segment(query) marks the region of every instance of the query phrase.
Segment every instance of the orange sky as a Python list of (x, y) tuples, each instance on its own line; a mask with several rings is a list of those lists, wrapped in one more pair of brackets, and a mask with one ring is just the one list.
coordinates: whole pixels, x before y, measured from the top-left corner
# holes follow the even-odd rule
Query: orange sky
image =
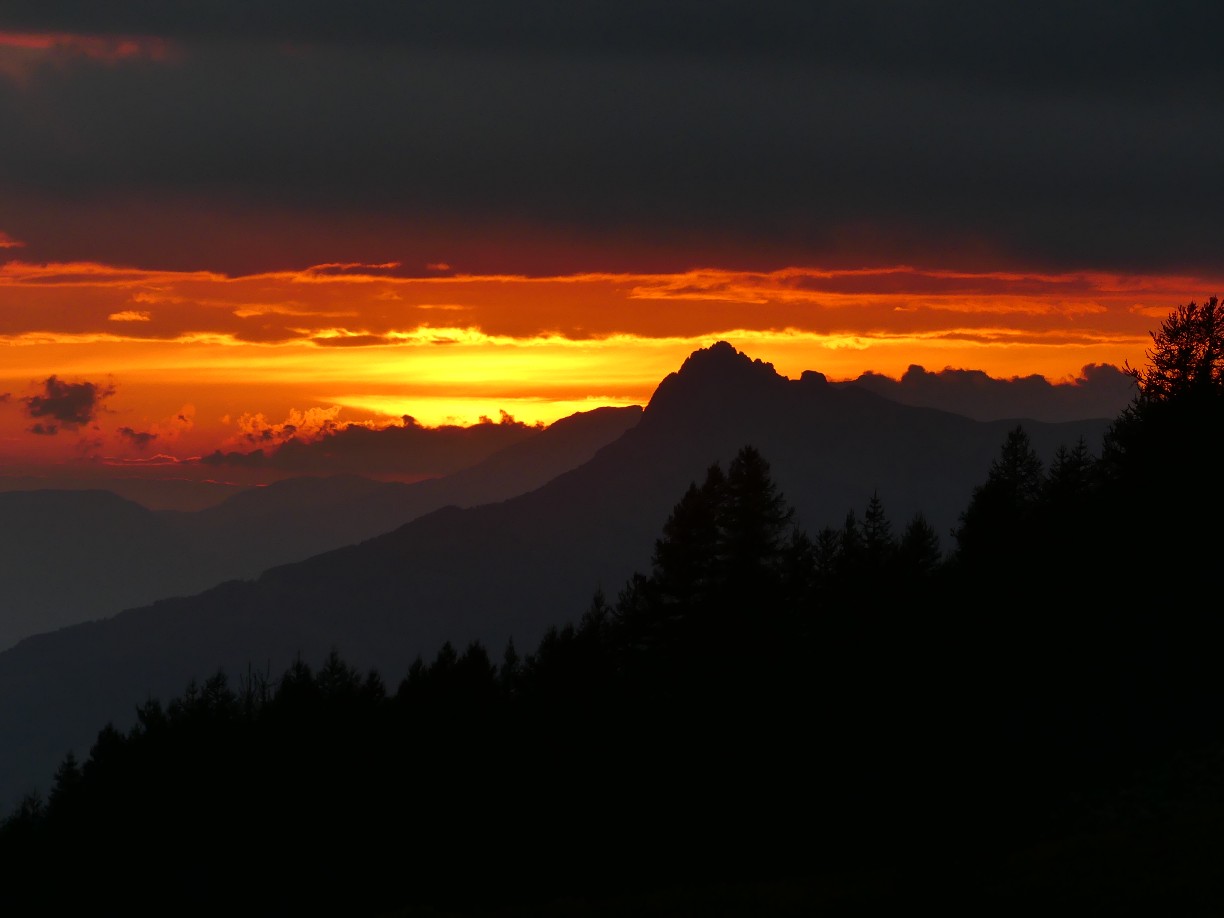
[[(323, 421), (388, 424), (408, 413), (424, 424), (468, 423), (506, 411), (522, 422), (546, 422), (600, 404), (645, 404), (656, 384), (693, 350), (723, 338), (791, 378), (810, 368), (839, 380), (870, 370), (897, 378), (912, 363), (933, 371), (948, 368), (978, 369), (1000, 378), (1038, 374), (1054, 382), (1074, 379), (1087, 364), (1141, 364), (1149, 333), (1173, 307), (1221, 286), (1215, 278), (1092, 274), (963, 273), (905, 267), (831, 271), (803, 267), (751, 273), (708, 268), (672, 274), (585, 274), (547, 277), (459, 275), (439, 263), (410, 273), (398, 265), (326, 264), (302, 271), (229, 276), (208, 272), (153, 271), (89, 263), (37, 264), (21, 260), (19, 241), (4, 236), (8, 261), (0, 265), (0, 340), (6, 348), (0, 383), (0, 452), (9, 462), (101, 457), (138, 461), (162, 454), (179, 458), (242, 446), (241, 433), (293, 425), (301, 436)], [(88, 420), (70, 418), (51, 435), (35, 433), (37, 399), (48, 399), (51, 376), (62, 386), (95, 385), (97, 409)]]
[(316, 5), (290, 18), (275, 4), (214, 0), (207, 4), (52, 4), (20, 1), (0, 15), (0, 295), (0, 476), (55, 463), (138, 465), (248, 448), (347, 423), (471, 423), (483, 416), (543, 423), (594, 405), (640, 404), (695, 349), (723, 339), (793, 378), (809, 368), (838, 381), (870, 371), (898, 378), (910, 365), (1074, 382), (1088, 365), (1142, 365), (1150, 334), (1177, 305), (1222, 293), (1219, 93), (1224, 71), (1214, 50), (1215, 15), (1166, 15), (1166, 5), (1031, 9), (992, 7), (973, 17), (939, 2), (885, 16), (874, 4), (709, 6), (696, 24), (686, 4), (575, 5), (559, 18), (554, 2), (409, 4)]

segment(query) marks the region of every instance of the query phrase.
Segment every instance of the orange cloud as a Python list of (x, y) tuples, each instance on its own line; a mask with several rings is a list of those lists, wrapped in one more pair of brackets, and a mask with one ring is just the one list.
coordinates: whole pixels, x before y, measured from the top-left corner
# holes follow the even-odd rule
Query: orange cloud
[[(314, 346), (370, 346), (454, 338), (436, 329), (442, 313), (463, 314), (462, 327), (491, 336), (525, 339), (549, 335), (588, 341), (621, 334), (650, 338), (696, 338), (733, 329), (800, 332), (841, 336), (936, 335), (953, 327), (981, 326), (987, 332), (1002, 322), (1021, 331), (1080, 331), (1085, 328), (1142, 337), (1151, 323), (1136, 304), (1160, 314), (1185, 298), (1219, 285), (1208, 278), (1074, 274), (968, 273), (899, 267), (850, 271), (798, 267), (763, 273), (705, 269), (669, 274), (587, 274), (541, 277), (498, 275), (402, 276), (395, 264), (333, 263), (306, 269), (231, 277), (209, 272), (148, 271), (87, 263), (35, 264), (13, 261), (0, 266), (0, 286), (9, 302), (0, 312), (0, 336), (111, 334), (116, 315), (140, 321), (139, 337), (181, 341), (205, 339), (260, 343), (313, 342)], [(156, 313), (134, 307), (158, 303)]]
[[(531, 424), (600, 405), (643, 404), (662, 377), (675, 369), (692, 350), (723, 339), (794, 378), (810, 368), (838, 381), (871, 372), (898, 378), (910, 367), (979, 369), (1001, 379), (1039, 374), (1051, 380), (1071, 379), (1086, 365), (1140, 364), (1151, 330), (1172, 307), (1222, 287), (1217, 278), (1089, 273), (962, 272), (903, 266), (842, 271), (800, 266), (759, 273), (706, 267), (671, 273), (591, 273), (554, 276), (492, 275), (411, 276), (394, 263), (335, 262), (304, 269), (234, 276), (205, 271), (155, 271), (85, 262), (40, 264), (15, 260), (0, 264), (0, 344), (7, 345), (0, 392), (17, 392), (66, 368), (90, 380), (117, 374), (123, 386), (106, 403), (120, 416), (101, 433), (120, 454), (136, 442), (118, 428), (155, 435), (157, 451), (181, 456), (209, 453), (225, 441), (250, 445), (254, 436), (275, 442), (319, 422), (378, 424), (408, 414), (429, 425), (470, 422), (505, 410)], [(0, 411), (0, 440), (29, 441), (16, 411)], [(187, 402), (196, 407), (193, 423), (175, 431), (167, 421)]]
[(282, 443), (292, 438), (300, 442), (312, 442), (326, 435), (337, 431), (340, 427), (337, 417), (341, 409), (339, 405), (328, 408), (313, 408), (305, 410), (292, 409), (283, 422), (269, 422), (262, 413), (243, 413), (235, 422), (239, 432), (237, 436), (227, 441), (224, 446), (242, 445), (246, 446)]

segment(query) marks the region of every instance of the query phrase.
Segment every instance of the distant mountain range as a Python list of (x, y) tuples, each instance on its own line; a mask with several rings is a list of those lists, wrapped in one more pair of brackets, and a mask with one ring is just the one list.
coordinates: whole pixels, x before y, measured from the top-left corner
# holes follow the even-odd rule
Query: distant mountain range
[[(714, 462), (726, 464), (745, 443), (761, 450), (804, 529), (838, 526), (877, 493), (897, 530), (921, 511), (951, 549), (951, 531), (1016, 420), (981, 422), (940, 410), (902, 405), (859, 387), (837, 387), (812, 371), (793, 381), (723, 342), (694, 353), (659, 385), (644, 412), (576, 418), (555, 433), (574, 437), (568, 471), (560, 447), (549, 464), (530, 452), (500, 454), (498, 471), (477, 469), (431, 484), (438, 493), (414, 499), (411, 522), (361, 541), (359, 517), (373, 530), (390, 525), (411, 501), (389, 508), (396, 491), (349, 478), (243, 493), (196, 520), (158, 516), (169, 543), (241, 556), (273, 538), (284, 552), (311, 552), (340, 533), (355, 543), (266, 570), (253, 580), (231, 580), (189, 597), (168, 598), (103, 619), (31, 637), (0, 655), (0, 721), (0, 746), (12, 752), (0, 764), (0, 806), (36, 785), (45, 788), (57, 763), (70, 748), (84, 755), (97, 730), (109, 720), (126, 729), (137, 705), (150, 697), (166, 699), (223, 668), (235, 681), (254, 669), (277, 676), (298, 657), (314, 665), (333, 648), (358, 668), (376, 668), (393, 687), (418, 655), (431, 658), (443, 642), (482, 641), (496, 657), (509, 640), (528, 652), (549, 625), (579, 617), (599, 588), (613, 598), (634, 570), (647, 570), (655, 540), (675, 501)], [(1036, 450), (1047, 462), (1060, 445), (1072, 446), (1080, 437), (1096, 452), (1112, 419), (1100, 418), (1060, 423), (1022, 422)], [(583, 424), (622, 428), (583, 462), (580, 455), (599, 437), (580, 433)], [(519, 496), (499, 500), (493, 480), (518, 482)]]
[(217, 505), (194, 511), (154, 511), (104, 490), (39, 490), (0, 492), (0, 597), (0, 652), (24, 637), (103, 617), (165, 597), (191, 595), (225, 580), (251, 578), (268, 568), (370, 538), (447, 504), (463, 507), (500, 500), (528, 491), (583, 462), (638, 421), (643, 409), (638, 407), (604, 408), (573, 415), (504, 448), (474, 465), (443, 477), (410, 484), (381, 482), (352, 475), (290, 478), (263, 487), (242, 490)]

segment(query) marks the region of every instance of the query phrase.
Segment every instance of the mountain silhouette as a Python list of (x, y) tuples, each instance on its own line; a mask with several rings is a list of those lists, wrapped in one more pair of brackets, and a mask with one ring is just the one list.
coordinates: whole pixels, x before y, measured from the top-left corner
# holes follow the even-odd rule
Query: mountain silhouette
[(223, 581), (255, 577), (263, 570), (376, 536), (444, 505), (470, 506), (518, 495), (581, 463), (639, 420), (641, 407), (622, 408), (603, 408), (568, 416), (464, 470), (413, 484), (379, 481), (351, 475), (288, 478), (264, 487), (242, 490), (217, 505), (194, 511), (154, 511), (104, 490), (37, 490), (0, 493), (0, 518), (6, 522), (0, 541), (0, 652), (25, 637), (100, 618), (165, 597), (191, 595)]
[(218, 505), (198, 512), (165, 514), (192, 550), (226, 573), (212, 578), (210, 585), (222, 580), (252, 578), (266, 569), (371, 538), (445, 505), (467, 507), (505, 499), (535, 489), (557, 475), (588, 460), (598, 448), (614, 440), (639, 420), (642, 410), (639, 406), (601, 408), (571, 415), (469, 467), (447, 475), (414, 483), (380, 482), (353, 475), (290, 478), (237, 494)]
[(167, 595), (200, 591), (217, 582), (217, 570), (193, 553), (187, 541), (159, 514), (106, 490), (45, 490), (0, 492), (0, 602), (0, 649), (6, 649), (23, 637), (150, 602)]
[[(849, 510), (861, 511), (875, 493), (898, 524), (921, 511), (945, 540), (1015, 422), (979, 422), (938, 410), (903, 406), (865, 390), (830, 386), (818, 372), (792, 381), (723, 342), (696, 352), (659, 384), (639, 422), (580, 465), (517, 497), (467, 508), (444, 507), (375, 538), (266, 571), (255, 580), (227, 582), (195, 596), (160, 601), (110, 618), (27, 639), (0, 656), (0, 697), (22, 700), (0, 711), (0, 744), (15, 751), (0, 774), (0, 803), (44, 781), (70, 747), (82, 751), (101, 725), (111, 720), (122, 728), (148, 696), (166, 698), (222, 669), (237, 677), (253, 667), (275, 677), (299, 657), (313, 664), (334, 648), (355, 665), (398, 680), (417, 655), (431, 657), (442, 643), (480, 640), (497, 653), (511, 637), (520, 648), (532, 647), (547, 626), (580, 616), (598, 588), (614, 596), (634, 570), (648, 569), (655, 538), (680, 494), (714, 462), (726, 463), (746, 443), (761, 451), (802, 527), (840, 526)], [(1108, 418), (1071, 423), (1025, 425), (1035, 450), (1048, 461), (1058, 447), (1082, 438), (1098, 451)]]

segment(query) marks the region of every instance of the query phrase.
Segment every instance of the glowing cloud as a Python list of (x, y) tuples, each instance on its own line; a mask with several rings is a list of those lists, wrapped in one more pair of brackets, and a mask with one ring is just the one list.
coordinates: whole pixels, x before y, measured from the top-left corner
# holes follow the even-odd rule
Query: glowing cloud
[[(300, 270), (233, 276), (207, 271), (152, 270), (87, 262), (37, 263), (15, 260), (0, 263), (0, 344), (7, 345), (0, 392), (15, 392), (63, 367), (89, 380), (122, 371), (124, 393), (107, 404), (123, 418), (102, 434), (115, 450), (132, 450), (138, 442), (119, 428), (156, 435), (157, 450), (182, 457), (310, 439), (351, 423), (384, 425), (410, 414), (426, 425), (467, 424), (508, 411), (528, 423), (548, 423), (581, 409), (646, 403), (656, 385), (694, 350), (722, 339), (792, 378), (813, 369), (835, 382), (869, 372), (899, 380), (910, 367), (969, 368), (1003, 379), (1040, 375), (1053, 382), (1074, 379), (1084, 366), (1141, 363), (1153, 322), (1175, 305), (1222, 286), (1219, 278), (1091, 273), (958, 272), (905, 266), (851, 270), (803, 266), (760, 272), (704, 268), (672, 273), (590, 273), (553, 276), (493, 275), (404, 276), (396, 263), (334, 262)], [(29, 449), (28, 430), (50, 435), (67, 426), (55, 413), (70, 391), (56, 375), (54, 386), (26, 399), (25, 428), (14, 426), (16, 412), (0, 412), (0, 438)], [(197, 408), (190, 425), (168, 421), (188, 401)], [(95, 405), (112, 391), (98, 388)], [(49, 451), (54, 437), (38, 440)]]
[(339, 405), (328, 408), (314, 408), (303, 410), (292, 409), (284, 421), (277, 423), (269, 422), (262, 413), (244, 413), (234, 422), (240, 431), (236, 441), (251, 444), (278, 444), (293, 439), (303, 442), (310, 442), (337, 431), (340, 427), (337, 417), (341, 409)]

